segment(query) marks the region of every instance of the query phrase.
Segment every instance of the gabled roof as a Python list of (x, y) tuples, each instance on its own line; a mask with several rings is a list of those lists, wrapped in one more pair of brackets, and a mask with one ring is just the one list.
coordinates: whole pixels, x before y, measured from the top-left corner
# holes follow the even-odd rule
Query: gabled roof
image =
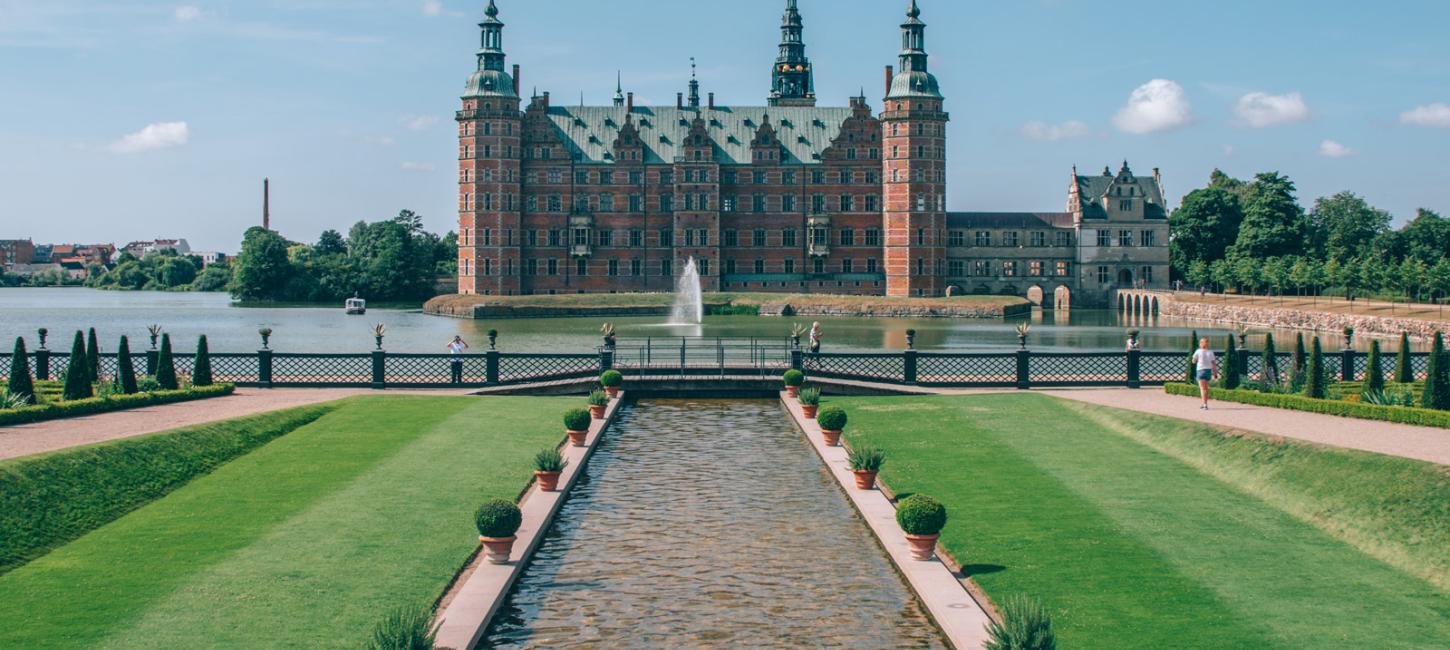
[(1138, 197), (1146, 197), (1145, 219), (1163, 219), (1167, 217), (1161, 187), (1153, 176), (1137, 176), (1121, 172), (1117, 175), (1104, 174), (1091, 176), (1077, 175), (1076, 180), (1082, 205), (1084, 219), (1107, 219), (1101, 200), (1109, 195), (1122, 179), (1139, 190)]
[[(715, 143), (715, 161), (724, 164), (753, 164), (751, 143), (767, 115), (785, 152), (781, 164), (819, 164), (821, 154), (839, 134), (845, 121), (853, 115), (850, 107), (741, 107), (689, 108), (636, 106), (630, 115), (645, 149), (645, 164), (673, 163), (682, 150), (681, 146), (697, 115), (704, 120), (706, 131)], [(547, 114), (558, 135), (583, 163), (612, 163), (613, 144), (625, 122), (627, 108), (610, 106), (576, 107), (550, 106)]]
[(951, 212), (947, 214), (948, 228), (959, 228), (1037, 229), (1044, 228), (1073, 228), (1075, 216), (1071, 213), (1034, 213), (1012, 212)]

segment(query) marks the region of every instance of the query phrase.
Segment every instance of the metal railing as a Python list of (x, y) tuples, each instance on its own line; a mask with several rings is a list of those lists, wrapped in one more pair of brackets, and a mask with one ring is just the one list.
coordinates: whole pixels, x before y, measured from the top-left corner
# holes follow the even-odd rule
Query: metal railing
[(675, 337), (663, 338), (647, 337), (640, 339), (626, 339), (599, 349), (602, 358), (607, 357), (609, 366), (627, 375), (723, 376), (732, 375), (761, 375), (784, 372), (792, 367), (792, 342), (788, 339), (705, 337)]

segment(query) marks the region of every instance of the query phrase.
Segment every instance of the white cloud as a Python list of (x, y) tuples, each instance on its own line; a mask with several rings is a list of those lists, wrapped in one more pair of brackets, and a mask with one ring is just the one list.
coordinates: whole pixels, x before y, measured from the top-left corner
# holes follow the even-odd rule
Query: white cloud
[(1400, 114), (1400, 124), (1439, 128), (1450, 128), (1450, 105), (1443, 103), (1435, 103), (1430, 105), (1420, 106)]
[(1114, 118), (1114, 124), (1122, 131), (1134, 134), (1145, 134), (1183, 127), (1192, 121), (1191, 107), (1182, 86), (1175, 82), (1163, 79), (1154, 79), (1134, 90), (1127, 103)]
[(422, 116), (408, 116), (403, 119), (403, 124), (408, 130), (419, 131), (428, 129), (435, 125), (439, 122), (439, 117), (432, 115), (424, 115)]
[(1233, 156), (1236, 152), (1235, 146), (1226, 144), (1222, 146), (1222, 150), (1225, 156)]
[(173, 13), (174, 21), (184, 23), (191, 22), (201, 17), (202, 13), (201, 9), (195, 6), (189, 5), (176, 6)]
[(442, 14), (443, 10), (442, 2), (439, 0), (425, 0), (422, 5), (422, 11), (425, 16), (438, 16)]
[(189, 128), (187, 122), (168, 122), (151, 124), (139, 131), (125, 136), (110, 145), (110, 150), (115, 153), (126, 154), (185, 145), (189, 138)]
[(1022, 127), (1022, 133), (1027, 137), (1034, 140), (1046, 142), (1051, 142), (1084, 136), (1090, 133), (1089, 127), (1082, 122), (1074, 120), (1055, 125), (1037, 121), (1029, 122)]
[(435, 166), (430, 163), (426, 163), (410, 161), (406, 161), (402, 163), (401, 168), (406, 171), (431, 172), (435, 170)]
[(1260, 128), (1307, 121), (1310, 117), (1310, 112), (1300, 93), (1296, 92), (1283, 95), (1272, 95), (1261, 92), (1254, 92), (1242, 96), (1234, 108), (1234, 112), (1240, 124), (1253, 128)]
[(1333, 140), (1325, 140), (1320, 144), (1319, 151), (1320, 155), (1332, 158), (1340, 158), (1354, 155), (1357, 151)]

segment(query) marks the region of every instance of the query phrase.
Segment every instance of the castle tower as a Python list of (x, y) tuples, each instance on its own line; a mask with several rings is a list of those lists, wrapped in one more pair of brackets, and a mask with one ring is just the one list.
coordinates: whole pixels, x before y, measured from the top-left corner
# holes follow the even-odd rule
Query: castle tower
[(897, 72), (887, 67), (887, 85), (882, 120), (885, 249), (884, 257), (888, 296), (936, 296), (943, 294), (946, 260), (946, 167), (946, 126), (950, 116), (943, 109), (944, 100), (935, 77), (928, 72), (928, 56), (925, 50), (925, 27), (916, 0), (910, 0), (906, 21), (902, 25), (903, 48)]
[(482, 42), (476, 72), (469, 78), (457, 118), (459, 125), (459, 294), (513, 295), (520, 292), (521, 192), (520, 180), (522, 124), (516, 65), (512, 76), (505, 72), (506, 57), (502, 42), (504, 23), (497, 18), (499, 12), (494, 0), (490, 0), (484, 21), (480, 23)]
[(797, 6), (797, 0), (787, 0), (786, 10), (782, 20), (780, 51), (772, 71), (772, 90), (767, 103), (771, 106), (815, 107), (816, 103), (813, 81), (813, 71), (810, 61), (806, 55), (803, 37), (803, 22)]

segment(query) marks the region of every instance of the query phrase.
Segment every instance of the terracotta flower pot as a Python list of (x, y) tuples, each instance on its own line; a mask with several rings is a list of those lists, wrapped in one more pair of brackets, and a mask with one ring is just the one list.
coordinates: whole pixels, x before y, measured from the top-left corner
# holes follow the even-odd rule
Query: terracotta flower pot
[(857, 488), (863, 490), (869, 490), (873, 488), (878, 474), (877, 470), (852, 470)]
[(793, 398), (799, 398), (800, 386), (787, 386), (786, 388), (788, 397)]
[(517, 537), (511, 536), (504, 538), (492, 538), (479, 536), (483, 546), (486, 560), (492, 564), (509, 564), (512, 549)]
[(586, 440), (589, 433), (588, 431), (578, 431), (568, 430), (567, 433), (569, 439), (572, 445), (576, 447), (586, 447)]
[(813, 420), (816, 416), (820, 405), (810, 405), (802, 404), (801, 407), (805, 418)]
[(842, 430), (824, 430), (823, 428), (822, 433), (826, 446), (831, 447), (839, 446), (840, 438), (842, 434)]
[(914, 560), (923, 561), (930, 560), (934, 555), (936, 543), (940, 536), (939, 534), (931, 535), (913, 535), (907, 534), (906, 538), (910, 546), (910, 552)]
[(589, 409), (591, 416), (594, 420), (600, 420), (604, 419), (606, 408), (604, 405), (590, 405)]
[(610, 399), (617, 399), (619, 395), (620, 389), (619, 387), (605, 387), (604, 391), (605, 390)]
[(561, 474), (561, 471), (541, 471), (535, 470), (534, 475), (541, 491), (548, 492), (553, 492), (557, 490)]

